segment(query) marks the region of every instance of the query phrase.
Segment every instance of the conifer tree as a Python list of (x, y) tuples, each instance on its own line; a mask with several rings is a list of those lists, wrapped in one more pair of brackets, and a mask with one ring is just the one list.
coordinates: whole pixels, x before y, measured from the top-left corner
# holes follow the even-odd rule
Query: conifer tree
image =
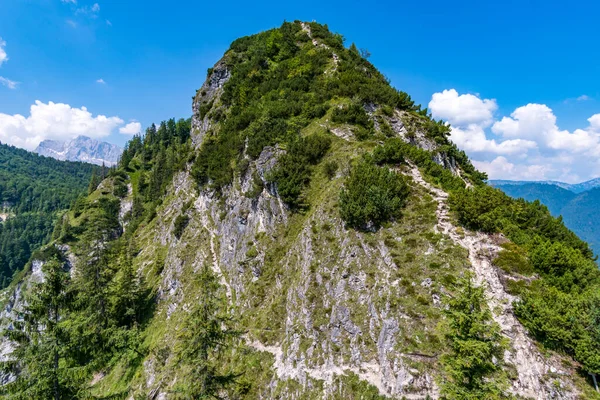
[(88, 188), (88, 194), (90, 194), (94, 192), (97, 188), (100, 182), (100, 180), (96, 173), (96, 172), (95, 168), (92, 174)]
[(69, 283), (69, 273), (64, 270), (64, 264), (55, 256), (43, 265), (44, 281), (36, 285), (31, 291), (31, 296), (25, 309), (23, 321), (15, 321), (13, 328), (5, 332), (5, 337), (17, 345), (9, 360), (3, 364), (4, 370), (13, 373), (17, 379), (3, 388), (5, 399), (51, 399), (55, 400), (79, 398), (81, 382), (78, 369), (70, 356), (70, 342), (67, 328), (67, 287)]
[(184, 328), (181, 339), (182, 347), (179, 352), (181, 360), (189, 367), (189, 375), (185, 386), (180, 391), (185, 395), (181, 398), (190, 399), (210, 399), (221, 398), (221, 393), (227, 388), (234, 383), (237, 376), (230, 372), (223, 372), (219, 360), (223, 350), (233, 345), (236, 338), (239, 338), (242, 333), (231, 328), (233, 321), (227, 310), (226, 303), (219, 292), (219, 282), (206, 263), (197, 276), (199, 295), (198, 304), (192, 311)]
[(499, 326), (492, 320), (492, 316), (485, 300), (484, 289), (473, 285), (472, 280), (468, 277), (459, 281), (459, 290), (455, 297), (448, 300), (448, 307), (445, 311), (446, 319), (444, 329), (444, 335), (450, 350), (441, 359), (444, 369), (445, 375), (441, 385), (441, 393), (444, 399), (455, 400), (502, 399), (506, 381), (502, 367), (503, 353), (506, 347), (506, 339), (502, 336)]
[(117, 325), (130, 328), (139, 323), (143, 295), (141, 287), (141, 283), (135, 273), (129, 252), (124, 250), (119, 260), (119, 269), (112, 282), (110, 290), (111, 314), (117, 318)]

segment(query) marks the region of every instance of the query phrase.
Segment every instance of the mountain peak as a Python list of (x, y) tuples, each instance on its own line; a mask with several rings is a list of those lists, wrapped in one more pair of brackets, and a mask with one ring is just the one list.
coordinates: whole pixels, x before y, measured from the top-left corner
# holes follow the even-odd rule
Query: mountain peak
[(116, 164), (120, 155), (122, 150), (119, 146), (105, 142), (100, 141), (86, 136), (81, 135), (69, 141), (49, 140), (42, 141), (34, 151), (41, 155), (54, 158), (59, 160), (78, 161), (101, 165), (112, 166)]

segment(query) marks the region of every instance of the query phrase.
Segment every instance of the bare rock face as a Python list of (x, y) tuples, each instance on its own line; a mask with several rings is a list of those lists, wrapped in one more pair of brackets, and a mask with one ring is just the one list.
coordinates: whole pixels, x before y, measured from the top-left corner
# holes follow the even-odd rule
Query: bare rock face
[(199, 147), (205, 134), (212, 127), (211, 120), (207, 115), (201, 116), (200, 109), (202, 105), (215, 104), (219, 99), (225, 84), (232, 75), (226, 64), (225, 59), (222, 59), (212, 68), (207, 79), (203, 85), (198, 91), (193, 101), (192, 108), (193, 113), (192, 118), (192, 139), (195, 147)]

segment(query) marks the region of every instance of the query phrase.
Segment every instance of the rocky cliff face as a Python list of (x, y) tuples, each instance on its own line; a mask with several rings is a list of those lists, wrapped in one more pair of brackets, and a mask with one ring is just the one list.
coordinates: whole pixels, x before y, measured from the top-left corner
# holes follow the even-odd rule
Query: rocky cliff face
[(112, 144), (95, 140), (84, 136), (80, 136), (72, 140), (68, 141), (43, 140), (34, 151), (41, 155), (64, 161), (78, 161), (101, 165), (112, 166), (116, 164), (121, 154), (122, 150), (119, 146)]
[[(351, 163), (362, 151), (352, 133), (352, 127), (335, 125), (327, 114), (304, 129), (326, 126), (334, 137), (332, 149), (324, 158), (341, 166), (331, 180), (323, 171), (316, 171), (305, 194), (311, 207), (303, 213), (293, 212), (283, 203), (269, 176), (286, 150), (278, 145), (264, 147), (255, 160), (245, 155), (247, 168), (234, 176), (233, 182), (218, 193), (206, 187), (199, 190), (191, 174), (191, 164), (176, 174), (154, 219), (135, 230), (134, 241), (139, 250), (133, 262), (139, 276), (154, 279), (157, 295), (155, 315), (147, 328), (146, 343), (150, 350), (139, 367), (126, 375), (127, 365), (119, 365), (96, 376), (92, 383), (97, 392), (106, 396), (127, 375), (130, 398), (170, 399), (179, 379), (176, 352), (178, 334), (197, 300), (193, 277), (201, 267), (208, 264), (219, 280), (221, 293), (227, 300), (245, 334), (239, 347), (226, 357), (227, 362), (245, 370), (244, 379), (251, 383), (250, 398), (326, 398), (331, 399), (364, 398), (426, 399), (439, 397), (440, 356), (446, 349), (437, 331), (443, 314), (443, 296), (452, 295), (452, 284), (458, 277), (472, 271), (478, 285), (484, 286), (495, 320), (510, 344), (503, 358), (511, 374), (510, 393), (523, 398), (544, 399), (581, 399), (580, 382), (567, 359), (549, 352), (542, 353), (512, 313), (513, 297), (504, 290), (505, 274), (492, 264), (504, 237), (465, 231), (454, 223), (447, 206), (447, 194), (427, 181), (413, 163), (396, 169), (407, 178), (412, 192), (401, 218), (371, 233), (348, 229), (340, 217), (336, 201)], [(393, 130), (387, 134), (434, 153), (434, 161), (459, 176), (462, 172), (456, 160), (429, 136), (415, 115), (398, 109), (381, 116), (376, 105), (364, 106), (379, 133), (384, 123)], [(223, 106), (219, 98), (232, 74), (225, 59), (217, 63), (193, 101), (192, 142), (199, 149), (220, 126), (214, 115), (200, 108), (209, 103), (213, 111)], [(190, 219), (180, 238), (174, 235), (175, 219), (182, 214)], [(16, 287), (4, 311), (8, 318), (19, 301), (20, 286)], [(132, 186), (121, 202), (121, 218), (132, 208)], [(303, 24), (311, 39), (308, 45), (322, 46)], [(257, 179), (262, 190), (248, 196)], [(36, 277), (34, 261), (30, 278)]]

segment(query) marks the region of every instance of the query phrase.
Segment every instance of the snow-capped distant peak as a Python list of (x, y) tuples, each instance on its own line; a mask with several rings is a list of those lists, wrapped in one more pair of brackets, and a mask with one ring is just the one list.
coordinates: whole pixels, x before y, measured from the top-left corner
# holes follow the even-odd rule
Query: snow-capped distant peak
[(101, 165), (111, 166), (116, 164), (123, 150), (119, 146), (105, 142), (100, 141), (84, 136), (79, 136), (69, 141), (43, 140), (34, 151), (41, 155), (51, 157), (59, 160), (78, 161)]

